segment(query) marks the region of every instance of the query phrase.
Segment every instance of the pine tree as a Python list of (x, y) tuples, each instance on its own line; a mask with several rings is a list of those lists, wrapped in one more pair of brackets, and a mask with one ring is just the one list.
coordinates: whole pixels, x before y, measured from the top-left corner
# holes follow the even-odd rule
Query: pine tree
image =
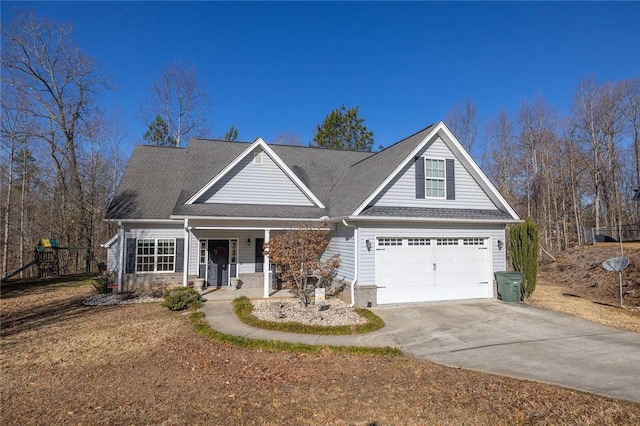
[(343, 104), (341, 107), (331, 112), (322, 123), (317, 126), (315, 135), (313, 139), (315, 146), (336, 149), (343, 149), (355, 151), (372, 151), (374, 141), (373, 136), (373, 132), (367, 130), (363, 118), (358, 117), (358, 106), (347, 109)]

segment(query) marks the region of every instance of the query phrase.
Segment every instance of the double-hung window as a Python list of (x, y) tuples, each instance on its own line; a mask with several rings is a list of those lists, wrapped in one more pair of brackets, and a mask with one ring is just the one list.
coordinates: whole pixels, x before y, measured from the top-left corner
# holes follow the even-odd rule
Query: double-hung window
[(425, 196), (431, 198), (445, 198), (445, 159), (437, 159), (425, 158), (425, 177), (426, 179)]
[(175, 239), (137, 239), (136, 262), (136, 272), (175, 272)]

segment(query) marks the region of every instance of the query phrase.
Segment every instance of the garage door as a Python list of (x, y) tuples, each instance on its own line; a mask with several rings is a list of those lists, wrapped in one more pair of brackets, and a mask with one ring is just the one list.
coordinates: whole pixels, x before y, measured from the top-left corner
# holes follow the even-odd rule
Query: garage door
[(387, 237), (377, 238), (375, 266), (378, 304), (482, 298), (491, 297), (489, 266), (488, 239), (471, 237), (467, 238), (402, 238)]

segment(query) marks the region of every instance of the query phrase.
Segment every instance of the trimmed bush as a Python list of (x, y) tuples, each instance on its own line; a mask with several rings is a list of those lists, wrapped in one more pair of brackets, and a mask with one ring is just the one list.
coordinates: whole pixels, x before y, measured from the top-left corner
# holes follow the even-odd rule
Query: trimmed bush
[(524, 274), (524, 280), (522, 288), (522, 292), (525, 300), (529, 298), (535, 289), (537, 281), (538, 258), (539, 248), (539, 240), (537, 226), (531, 218), (527, 218), (525, 222), (513, 226), (510, 231), (510, 244), (511, 258), (513, 269)]
[(178, 311), (190, 308), (197, 309), (202, 306), (200, 293), (192, 288), (179, 287), (177, 288), (171, 289), (164, 292), (163, 297), (164, 301), (161, 305), (173, 311)]

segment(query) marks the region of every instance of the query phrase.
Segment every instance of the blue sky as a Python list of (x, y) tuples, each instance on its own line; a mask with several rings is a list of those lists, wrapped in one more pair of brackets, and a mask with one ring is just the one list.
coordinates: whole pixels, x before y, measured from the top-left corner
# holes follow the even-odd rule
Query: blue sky
[(140, 102), (163, 67), (176, 59), (194, 65), (213, 100), (211, 137), (221, 137), (233, 123), (238, 128), (240, 140), (252, 141), (258, 135), (268, 142), (286, 130), (299, 134), (306, 145), (312, 138), (314, 128), (332, 110), (342, 105), (359, 107), (369, 129), (373, 131), (376, 145), (389, 145), (443, 118), (455, 104), (471, 98), (485, 120), (504, 108), (514, 114), (522, 101), (540, 94), (562, 114), (567, 114), (578, 80), (594, 75), (599, 81), (620, 80), (640, 75), (640, 2), (569, 3), (351, 2), (347, 3), (275, 2), (1, 2), (2, 22), (12, 19), (14, 7), (34, 11), (41, 17), (74, 24), (77, 44), (100, 64), (101, 70), (110, 77), (115, 90), (100, 96), (100, 107), (110, 115), (117, 108), (123, 116), (131, 144), (140, 143), (146, 127), (136, 119)]

